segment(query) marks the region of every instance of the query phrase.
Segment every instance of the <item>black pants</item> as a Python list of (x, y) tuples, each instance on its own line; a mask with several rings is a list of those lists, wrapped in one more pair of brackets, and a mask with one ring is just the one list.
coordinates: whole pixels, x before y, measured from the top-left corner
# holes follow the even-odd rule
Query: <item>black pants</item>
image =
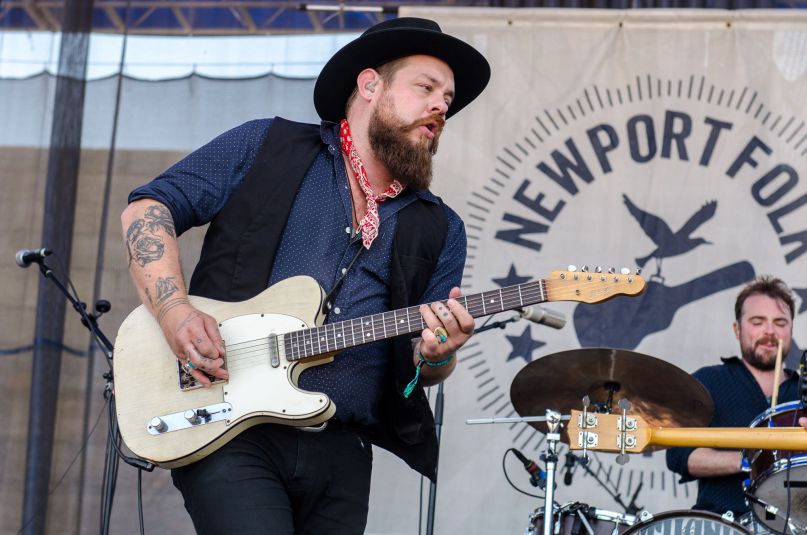
[(306, 432), (289, 427), (266, 424), (249, 428), (220, 449), (200, 461), (172, 471), (174, 485), (182, 492), (187, 510), (198, 534), (342, 535), (363, 534), (367, 519), (372, 459), (371, 444), (362, 434), (334, 425), (319, 433)]

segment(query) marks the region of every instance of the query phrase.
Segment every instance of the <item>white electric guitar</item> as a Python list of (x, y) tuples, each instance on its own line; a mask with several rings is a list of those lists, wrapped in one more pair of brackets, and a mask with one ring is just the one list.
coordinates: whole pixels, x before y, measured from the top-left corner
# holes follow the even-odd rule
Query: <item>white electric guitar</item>
[[(244, 429), (257, 424), (269, 422), (295, 426), (313, 426), (328, 420), (335, 412), (335, 405), (325, 394), (301, 390), (297, 386), (298, 377), (304, 369), (332, 361), (336, 353), (344, 349), (423, 330), (426, 326), (417, 306), (324, 325), (321, 311), (324, 293), (316, 281), (309, 277), (299, 276), (284, 280), (249, 300), (232, 303), (191, 296), (190, 304), (217, 319), (225, 345), (228, 381), (217, 380), (210, 388), (201, 388), (192, 377), (182, 371), (156, 320), (144, 306), (137, 307), (122, 323), (115, 343), (114, 368), (116, 407), (122, 439), (133, 453), (162, 467), (179, 467), (200, 459), (219, 448)], [(462, 297), (457, 300), (476, 318), (548, 301), (572, 301), (595, 303), (620, 295), (639, 295), (645, 287), (643, 277), (624, 271), (620, 273), (553, 272), (549, 278)]]

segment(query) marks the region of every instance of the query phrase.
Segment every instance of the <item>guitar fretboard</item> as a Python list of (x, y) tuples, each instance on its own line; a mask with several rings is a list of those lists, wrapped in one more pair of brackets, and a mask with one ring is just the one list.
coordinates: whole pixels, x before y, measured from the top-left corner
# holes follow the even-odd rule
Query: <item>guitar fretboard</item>
[[(285, 334), (283, 342), (287, 361), (294, 361), (398, 336), (421, 331), (427, 327), (419, 311), (419, 306), (411, 307), (297, 331)], [(456, 300), (475, 318), (547, 301), (545, 281), (539, 280), (504, 288), (460, 297)]]

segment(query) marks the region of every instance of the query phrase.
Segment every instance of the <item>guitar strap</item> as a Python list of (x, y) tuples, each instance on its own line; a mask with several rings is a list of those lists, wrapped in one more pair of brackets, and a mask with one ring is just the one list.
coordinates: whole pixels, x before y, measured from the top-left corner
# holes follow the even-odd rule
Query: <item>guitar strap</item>
[[(298, 123), (275, 117), (266, 138), (242, 184), (210, 225), (205, 237), (200, 259), (191, 278), (189, 293), (224, 301), (242, 301), (257, 295), (267, 287), (277, 249), (297, 192), (309, 168), (323, 148), (319, 125)], [(394, 351), (388, 384), (383, 393), (381, 403), (382, 423), (372, 441), (399, 456), (413, 468), (431, 479), (435, 479), (437, 458), (437, 441), (432, 413), (423, 389), (419, 386), (408, 399), (401, 394), (414, 373), (411, 337), (403, 336), (392, 340)], [(434, 271), (448, 233), (448, 223), (442, 204), (417, 199), (399, 212), (393, 244), (390, 279), (390, 305), (393, 310), (419, 304)]]

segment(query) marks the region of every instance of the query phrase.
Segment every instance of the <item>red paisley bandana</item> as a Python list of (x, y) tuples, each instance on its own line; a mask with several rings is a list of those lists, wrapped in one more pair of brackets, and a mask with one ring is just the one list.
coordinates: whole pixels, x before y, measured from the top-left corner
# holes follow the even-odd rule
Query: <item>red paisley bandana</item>
[(351, 166), (365, 195), (367, 204), (366, 212), (358, 225), (362, 234), (362, 241), (365, 248), (369, 249), (372, 243), (378, 234), (380, 223), (377, 204), (388, 198), (394, 198), (404, 189), (398, 180), (394, 180), (386, 190), (379, 195), (375, 195), (358, 153), (353, 144), (347, 119), (342, 119), (340, 126), (340, 139), (341, 149), (348, 158)]

